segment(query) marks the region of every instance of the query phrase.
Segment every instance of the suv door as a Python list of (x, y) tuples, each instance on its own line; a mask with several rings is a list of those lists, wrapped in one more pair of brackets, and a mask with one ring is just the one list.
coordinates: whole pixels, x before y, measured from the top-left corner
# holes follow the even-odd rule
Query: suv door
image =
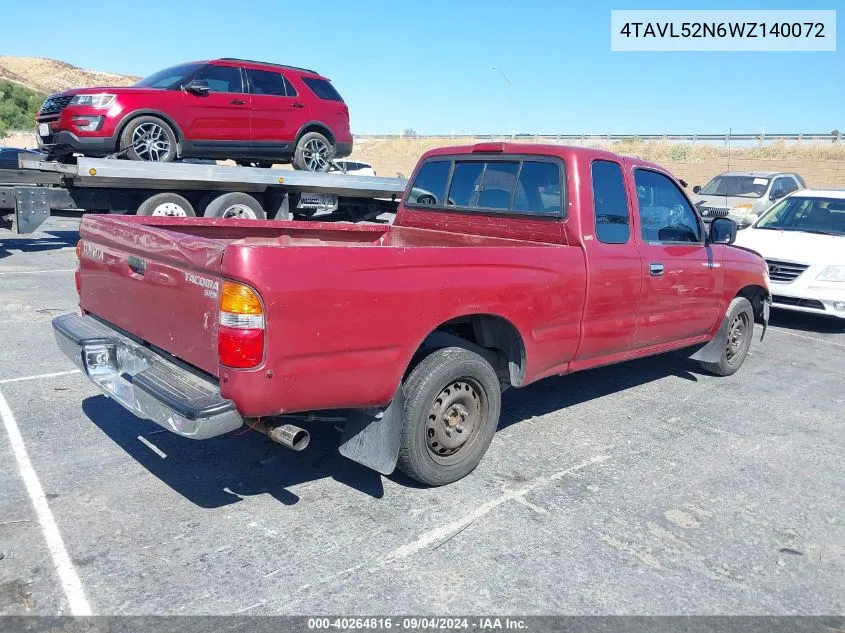
[(704, 245), (704, 231), (700, 219), (678, 185), (667, 175), (647, 168), (635, 167), (632, 172), (638, 212), (640, 252), (642, 256), (643, 282), (634, 345), (639, 348), (670, 344), (703, 336), (713, 327), (722, 312), (721, 297), (723, 285), (723, 270), (712, 248)]
[(253, 155), (279, 158), (293, 153), (297, 133), (307, 122), (310, 114), (307, 102), (299, 98), (293, 85), (281, 72), (246, 68), (246, 74), (251, 100), (251, 142)]
[(203, 80), (208, 84), (209, 92), (201, 95), (183, 90), (183, 115), (185, 120), (182, 124), (187, 148), (192, 154), (211, 158), (220, 156), (225, 157), (241, 155), (248, 153), (250, 140), (250, 124), (249, 95), (245, 94), (241, 67), (234, 65), (208, 64), (198, 71), (190, 80)]

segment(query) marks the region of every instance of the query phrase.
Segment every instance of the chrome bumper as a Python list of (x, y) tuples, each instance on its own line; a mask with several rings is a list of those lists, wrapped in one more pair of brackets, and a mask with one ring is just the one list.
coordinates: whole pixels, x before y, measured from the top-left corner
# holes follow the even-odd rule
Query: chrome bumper
[(58, 346), (105, 394), (139, 417), (148, 419), (177, 434), (194, 439), (205, 439), (223, 434), (239, 428), (243, 422), (232, 401), (223, 398), (216, 383), (183, 367), (129, 338), (103, 322), (90, 316), (67, 314), (55, 318), (52, 323)]

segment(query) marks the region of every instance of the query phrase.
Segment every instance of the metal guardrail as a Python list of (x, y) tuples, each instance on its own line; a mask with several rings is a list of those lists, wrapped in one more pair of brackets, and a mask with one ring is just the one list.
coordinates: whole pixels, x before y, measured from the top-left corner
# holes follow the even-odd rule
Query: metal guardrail
[(797, 142), (820, 142), (824, 141), (837, 143), (842, 141), (842, 133), (792, 133), (782, 134), (762, 133), (740, 134), (733, 133), (709, 134), (547, 134), (543, 135), (531, 134), (494, 135), (488, 134), (447, 134), (410, 135), (400, 134), (355, 134), (356, 139), (454, 139), (506, 141), (511, 140), (526, 140), (556, 142), (579, 142), (652, 141), (679, 141), (692, 143), (721, 141), (727, 144), (735, 142), (741, 143), (756, 142), (762, 144), (782, 141)]

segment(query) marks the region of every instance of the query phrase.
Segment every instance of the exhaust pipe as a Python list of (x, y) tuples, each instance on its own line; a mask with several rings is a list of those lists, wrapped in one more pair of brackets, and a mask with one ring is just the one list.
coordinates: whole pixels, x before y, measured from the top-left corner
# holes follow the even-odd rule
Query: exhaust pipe
[(266, 435), (273, 441), (293, 450), (298, 452), (304, 450), (308, 445), (310, 441), (310, 434), (306, 430), (294, 425), (273, 421), (267, 421), (260, 420), (249, 426), (252, 429), (258, 431)]

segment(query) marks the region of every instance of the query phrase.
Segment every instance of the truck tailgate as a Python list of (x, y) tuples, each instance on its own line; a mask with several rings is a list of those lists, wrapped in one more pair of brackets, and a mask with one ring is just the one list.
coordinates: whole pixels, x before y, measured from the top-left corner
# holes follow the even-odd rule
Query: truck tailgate
[(106, 216), (87, 216), (80, 225), (82, 247), (80, 253), (80, 305), (83, 310), (100, 318), (184, 361), (216, 376), (218, 372), (217, 341), (218, 297), (222, 282), (220, 271), (226, 241), (171, 231), (162, 226), (151, 226)]

